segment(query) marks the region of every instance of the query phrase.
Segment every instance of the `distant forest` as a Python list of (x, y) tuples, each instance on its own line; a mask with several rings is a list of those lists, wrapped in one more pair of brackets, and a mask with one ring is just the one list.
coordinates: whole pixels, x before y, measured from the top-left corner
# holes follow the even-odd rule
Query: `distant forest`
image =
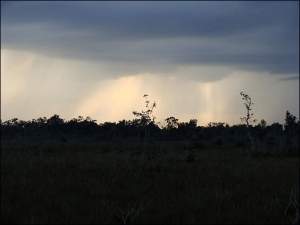
[(19, 120), (16, 118), (2, 122), (1, 125), (2, 138), (27, 141), (42, 140), (50, 140), (64, 143), (64, 142), (80, 140), (80, 142), (89, 141), (101, 141), (122, 140), (138, 142), (153, 141), (190, 141), (195, 148), (208, 147), (248, 147), (254, 149), (260, 149), (260, 151), (294, 153), (298, 151), (299, 147), (299, 143), (298, 139), (299, 135), (300, 121), (288, 111), (286, 111), (285, 120), (285, 124), (275, 123), (268, 125), (264, 119), (256, 123), (252, 109), (253, 102), (249, 96), (241, 92), (242, 99), (246, 109), (246, 116), (241, 118), (242, 124), (230, 126), (222, 122), (210, 122), (207, 127), (197, 125), (197, 119), (192, 119), (188, 122), (180, 122), (174, 117), (165, 118), (166, 125), (160, 126), (155, 121), (153, 114), (156, 103), (148, 100), (148, 95), (144, 95), (145, 101), (145, 108), (140, 112), (133, 111), (134, 120), (124, 120), (117, 122), (107, 122), (99, 124), (94, 120), (89, 117), (84, 118), (80, 116), (67, 121), (63, 119), (58, 115), (54, 115), (49, 118), (44, 117), (27, 121)]

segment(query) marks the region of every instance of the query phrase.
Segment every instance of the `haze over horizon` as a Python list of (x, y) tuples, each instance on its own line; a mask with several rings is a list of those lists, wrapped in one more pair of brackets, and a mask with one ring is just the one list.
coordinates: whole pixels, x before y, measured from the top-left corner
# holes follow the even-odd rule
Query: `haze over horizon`
[(269, 123), (283, 121), (287, 109), (299, 118), (299, 2), (31, 2), (3, 1), (1, 5), (1, 120), (7, 120), (15, 117), (26, 120), (56, 114), (66, 119), (81, 116), (89, 116), (99, 122), (133, 119), (132, 111), (143, 108), (143, 94), (149, 94), (149, 100), (158, 102), (154, 115), (161, 121), (172, 115), (182, 121), (197, 118), (199, 125), (205, 125), (209, 122), (225, 122), (231, 124), (240, 123), (240, 117), (246, 113), (239, 94), (242, 89), (253, 98), (255, 117), (259, 120), (264, 119)]

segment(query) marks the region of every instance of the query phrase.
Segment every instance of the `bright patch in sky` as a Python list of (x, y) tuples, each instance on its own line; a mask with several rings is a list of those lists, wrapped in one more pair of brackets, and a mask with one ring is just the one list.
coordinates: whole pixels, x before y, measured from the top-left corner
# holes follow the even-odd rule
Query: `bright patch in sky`
[(82, 74), (95, 73), (96, 69), (101, 76), (101, 67), (72, 60), (50, 58), (31, 53), (6, 50), (2, 50), (2, 72), (2, 97), (2, 119), (8, 119), (14, 117), (22, 119), (30, 119), (42, 116), (50, 116), (56, 113), (68, 119), (79, 116), (89, 116), (101, 122), (108, 121), (115, 121), (133, 118), (132, 111), (141, 110), (144, 104), (142, 97), (145, 93), (149, 94), (150, 100), (158, 102), (155, 112), (156, 119), (161, 122), (169, 116), (174, 116), (182, 121), (186, 121), (193, 118), (198, 119), (201, 125), (205, 125), (209, 122), (224, 121), (231, 123), (239, 123), (244, 110), (239, 94), (240, 90), (244, 90), (252, 96), (255, 103), (254, 109), (258, 119), (264, 118), (269, 121), (282, 121), (286, 108), (298, 114), (299, 104), (295, 104), (298, 97), (299, 83), (292, 80), (288, 81), (280, 81), (278, 77), (266, 74), (241, 71), (234, 72), (217, 81), (204, 82), (178, 76), (174, 77), (167, 74), (144, 74), (124, 75), (110, 79), (106, 78), (102, 80), (86, 80)]

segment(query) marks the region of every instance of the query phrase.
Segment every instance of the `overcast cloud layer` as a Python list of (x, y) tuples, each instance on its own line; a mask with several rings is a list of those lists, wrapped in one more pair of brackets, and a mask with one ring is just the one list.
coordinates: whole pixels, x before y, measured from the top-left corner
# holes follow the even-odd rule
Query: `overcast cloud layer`
[[(5, 48), (30, 50), (43, 54), (58, 57), (75, 58), (81, 60), (92, 60), (111, 66), (111, 70), (116, 74), (164, 71), (171, 71), (182, 65), (195, 65), (228, 66), (237, 68), (290, 75), (297, 74), (299, 70), (298, 61), (299, 16), (298, 12), (299, 7), (297, 2), (88, 2), (11, 2), (2, 4), (2, 43)], [(200, 74), (192, 76), (197, 78)]]

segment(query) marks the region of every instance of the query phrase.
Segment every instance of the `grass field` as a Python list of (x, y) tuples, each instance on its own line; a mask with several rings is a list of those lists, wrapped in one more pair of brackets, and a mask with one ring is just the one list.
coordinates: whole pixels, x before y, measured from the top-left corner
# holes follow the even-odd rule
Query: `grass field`
[(282, 224), (291, 223), (295, 216), (295, 210), (292, 206), (288, 207), (291, 190), (298, 188), (299, 172), (299, 159), (295, 157), (252, 157), (245, 154), (243, 149), (229, 149), (219, 148), (208, 149), (190, 148), (186, 143), (180, 142), (124, 143), (120, 142), (108, 143), (89, 143), (81, 144), (71, 143), (21, 144), (2, 142), (1, 173), (1, 223), (55, 223), (59, 224), (74, 223), (88, 224), (92, 223), (115, 224), (213, 224), (217, 223), (250, 224)]

